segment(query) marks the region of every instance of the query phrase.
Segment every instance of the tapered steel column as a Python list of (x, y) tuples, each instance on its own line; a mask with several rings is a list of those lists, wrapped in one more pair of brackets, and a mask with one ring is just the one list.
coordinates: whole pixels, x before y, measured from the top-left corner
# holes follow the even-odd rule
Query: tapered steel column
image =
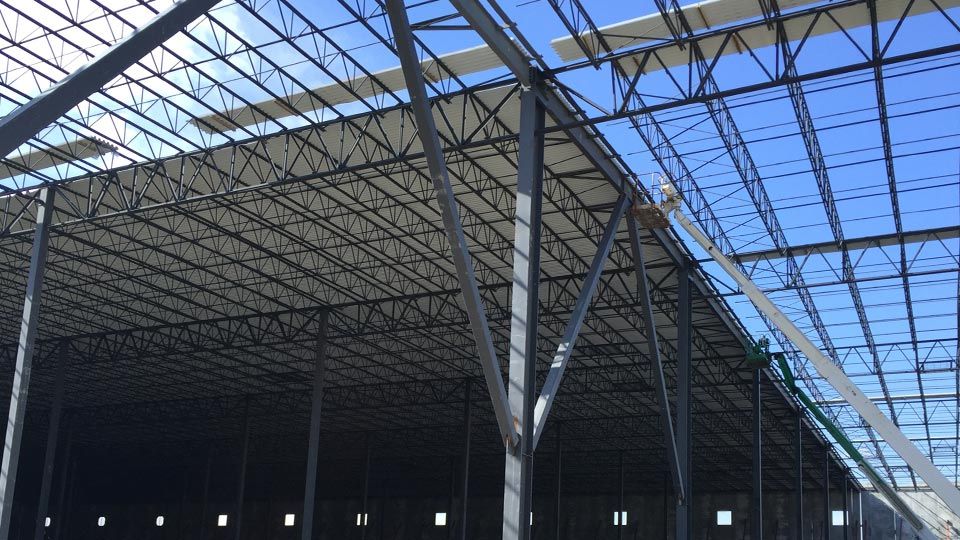
[(12, 517), (14, 494), (18, 468), (25, 412), (32, 368), (32, 362), (39, 315), (42, 284), (46, 261), (54, 199), (54, 189), (44, 188), (38, 192), (37, 218), (23, 309), (15, 370), (13, 378), (2, 460), (0, 464), (0, 540), (8, 540)]
[(511, 337), (508, 397), (520, 435), (520, 444), (506, 449), (502, 540), (528, 540), (530, 533), (530, 513), (532, 509), (532, 480), (534, 441), (534, 415), (539, 301), (540, 243), (543, 166), (543, 138), (544, 110), (533, 92), (522, 92), (521, 103), (513, 275)]
[(692, 434), (691, 395), (692, 364), (691, 355), (692, 315), (692, 300), (688, 264), (680, 264), (678, 272), (677, 363), (677, 449), (683, 488), (684, 497), (677, 500), (676, 515), (676, 540), (691, 540), (693, 515), (692, 508)]
[(250, 434), (249, 409), (249, 398), (247, 398), (244, 407), (244, 412), (242, 432), (242, 450), (240, 467), (239, 472), (236, 508), (235, 540), (240, 540), (242, 531), (243, 505), (244, 507), (245, 490)]
[(64, 382), (69, 341), (65, 340), (60, 343), (55, 377), (54, 396), (51, 405), (45, 453), (35, 525), (34, 536), (35, 540), (42, 540), (44, 536), (45, 519), (48, 515), (49, 500), (54, 470), (54, 466), (57, 450)]
[(752, 457), (752, 493), (751, 514), (752, 530), (751, 540), (763, 540), (763, 501), (762, 478), (762, 423), (761, 380), (762, 372), (759, 368), (753, 371), (753, 393), (752, 400), (753, 416), (752, 420), (753, 426)]
[(794, 506), (796, 526), (795, 527), (796, 539), (803, 539), (803, 448), (802, 441), (803, 413), (799, 408), (795, 415), (794, 445), (795, 471)]
[(460, 532), (459, 539), (466, 540), (467, 536), (467, 526), (469, 491), (469, 479), (471, 440), (472, 418), (472, 381), (466, 378), (465, 385), (464, 410), (463, 413), (463, 431), (464, 441), (462, 469), (461, 496)]
[(316, 493), (320, 435), (320, 427), (325, 374), (327, 332), (328, 316), (327, 311), (323, 311), (320, 316), (316, 347), (314, 352), (315, 360), (313, 379), (312, 403), (305, 484), (304, 501), (301, 536), (301, 540), (313, 540), (313, 528), (316, 511), (315, 497)]

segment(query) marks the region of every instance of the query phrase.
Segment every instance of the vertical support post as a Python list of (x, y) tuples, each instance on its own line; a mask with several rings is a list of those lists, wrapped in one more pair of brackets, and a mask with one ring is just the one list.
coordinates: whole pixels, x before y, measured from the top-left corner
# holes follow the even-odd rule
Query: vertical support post
[(236, 506), (235, 540), (241, 540), (243, 511), (245, 492), (246, 477), (248, 458), (250, 430), (249, 413), (249, 397), (245, 399), (242, 433), (242, 450), (240, 467), (239, 472)]
[(692, 345), (692, 300), (688, 265), (685, 261), (678, 268), (678, 310), (677, 323), (678, 327), (677, 348), (677, 447), (684, 497), (677, 500), (676, 515), (676, 540), (690, 540), (692, 532), (692, 500), (692, 434), (691, 395), (692, 361), (691, 357)]
[(65, 446), (60, 461), (59, 467), (60, 472), (59, 477), (57, 501), (55, 508), (56, 521), (53, 521), (51, 525), (54, 531), (53, 537), (57, 539), (61, 538), (61, 532), (66, 526), (67, 514), (65, 506), (66, 496), (68, 489), (68, 479), (70, 475), (71, 452), (73, 447), (73, 440), (72, 431), (68, 421), (65, 426), (66, 438)]
[(617, 536), (618, 540), (623, 540), (623, 533), (626, 524), (623, 519), (624, 515), (624, 472), (623, 453), (621, 450), (618, 454), (618, 479), (619, 483), (618, 498), (618, 508), (617, 506), (618, 517), (616, 521), (619, 525), (617, 531)]
[(843, 540), (849, 540), (849, 532), (850, 528), (849, 517), (849, 500), (850, 496), (849, 485), (849, 477), (844, 473), (843, 482)]
[(208, 448), (204, 470), (204, 477), (202, 491), (202, 498), (200, 507), (199, 538), (203, 540), (206, 536), (209, 493), (213, 455), (212, 449)]
[(38, 192), (37, 218), (23, 307), (15, 370), (12, 385), (2, 460), (0, 464), (0, 540), (7, 540), (9, 536), (15, 488), (17, 478), (25, 412), (32, 368), (34, 345), (37, 333), (43, 277), (46, 262), (55, 191), (50, 188), (43, 188)]
[(532, 509), (532, 463), (534, 447), (534, 414), (539, 303), (540, 245), (544, 140), (543, 136), (544, 110), (534, 92), (524, 90), (521, 100), (513, 279), (511, 334), (508, 398), (517, 429), (521, 434), (519, 445), (508, 447), (506, 453), (502, 540), (527, 540), (530, 535), (530, 513)]
[(803, 443), (802, 438), (803, 430), (803, 412), (798, 408), (795, 417), (794, 444), (795, 474), (794, 502), (796, 538), (803, 539)]
[(54, 472), (54, 464), (57, 452), (62, 402), (64, 390), (64, 375), (66, 368), (67, 358), (69, 347), (69, 341), (63, 339), (60, 343), (56, 368), (53, 400), (51, 404), (47, 437), (35, 526), (34, 535), (34, 540), (43, 540), (44, 535), (45, 519), (48, 515), (49, 501)]
[(465, 385), (464, 410), (463, 413), (464, 439), (461, 492), (460, 540), (466, 540), (467, 535), (469, 488), (470, 455), (471, 447), (472, 413), (472, 381), (466, 378)]
[(316, 506), (315, 502), (319, 454), (320, 428), (325, 377), (328, 314), (325, 309), (320, 315), (315, 355), (309, 439), (304, 493), (303, 522), (301, 532), (301, 540), (312, 540)]
[(561, 425), (558, 421), (556, 425), (556, 437), (555, 460), (556, 471), (555, 502), (555, 540), (560, 540), (562, 532), (561, 530), (562, 504), (562, 456), (561, 433)]
[(752, 460), (752, 502), (751, 506), (752, 520), (752, 540), (763, 540), (763, 510), (762, 469), (762, 418), (761, 381), (762, 373), (761, 369), (755, 369), (753, 375), (753, 394), (752, 406), (753, 410), (752, 419), (753, 423)]
[(830, 491), (830, 456), (829, 451), (825, 449), (824, 484), (824, 540), (829, 540), (832, 525), (831, 514)]
[(369, 440), (367, 442), (367, 449), (364, 470), (361, 521), (361, 540), (365, 540), (368, 524), (368, 515), (369, 511), (368, 504), (371, 455), (371, 446)]

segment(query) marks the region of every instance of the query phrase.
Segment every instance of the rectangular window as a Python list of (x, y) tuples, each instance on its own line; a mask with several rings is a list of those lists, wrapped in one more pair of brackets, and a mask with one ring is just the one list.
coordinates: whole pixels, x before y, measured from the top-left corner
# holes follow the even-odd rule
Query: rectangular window
[(447, 522), (447, 514), (444, 512), (436, 512), (435, 515), (435, 526), (446, 526)]
[(356, 516), (356, 526), (366, 526), (368, 523), (368, 517), (369, 517), (368, 513), (358, 513)]
[(846, 518), (845, 514), (847, 514), (842, 510), (833, 510), (832, 513), (832, 526), (842, 526), (846, 525)]
[(627, 519), (627, 511), (621, 511), (617, 512), (615, 511), (613, 515), (613, 526), (626, 526), (628, 522)]
[(716, 524), (719, 526), (732, 526), (732, 511), (728, 510), (719, 510), (716, 514)]
[(284, 519), (284, 526), (289, 527), (291, 527), (295, 525), (295, 514), (285, 514)]
[(228, 522), (228, 516), (225, 514), (220, 514), (217, 518), (217, 526), (220, 527), (226, 527)]

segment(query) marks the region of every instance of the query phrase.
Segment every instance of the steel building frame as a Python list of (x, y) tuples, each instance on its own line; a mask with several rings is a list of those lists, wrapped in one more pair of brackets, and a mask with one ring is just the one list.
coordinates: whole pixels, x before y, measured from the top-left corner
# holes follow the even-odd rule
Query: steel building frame
[[(220, 449), (238, 461), (237, 519), (243, 509), (246, 463), (267, 455), (307, 463), (302, 537), (311, 539), (318, 464), (366, 452), (365, 483), (369, 489), (370, 460), (401, 462), (432, 453), (463, 458), (459, 537), (466, 538), (467, 490), (504, 485), (504, 538), (528, 538), (535, 462), (567, 493), (602, 470), (596, 489), (624, 492), (623, 468), (647, 475), (643, 485), (674, 494), (677, 538), (690, 537), (692, 494), (757, 486), (807, 493), (831, 483), (816, 460), (830, 453), (829, 442), (767, 369), (753, 374), (742, 362), (753, 337), (728, 302), (738, 295), (670, 229), (639, 230), (627, 215), (630, 205), (655, 199), (605, 132), (622, 119), (658, 168), (677, 185), (700, 228), (747, 273), (792, 301), (829, 357), (852, 376), (877, 381), (875, 400), (939, 467), (960, 472), (958, 336), (923, 337), (915, 310), (915, 279), (958, 279), (958, 226), (911, 229), (904, 225), (894, 123), (886, 95), (891, 70), (949, 63), (960, 51), (956, 9), (935, 0), (910, 2), (958, 32), (945, 45), (891, 48), (911, 12), (884, 19), (875, 0), (814, 1), (786, 12), (766, 0), (758, 18), (714, 28), (692, 28), (677, 2), (656, 1), (666, 36), (623, 47), (611, 44), (581, 0), (550, 0), (551, 14), (582, 50), (584, 60), (548, 61), (495, 1), (459, 0), (406, 8), (401, 0), (330, 3), (343, 21), (322, 24), (293, 0), (244, 0), (223, 4), (183, 0), (164, 12), (145, 0), (130, 0), (122, 10), (96, 2), (84, 14), (37, 2), (37, 10), (0, 0), (0, 17), (11, 20), (0, 55), (10, 73), (29, 73), (32, 82), (0, 77), (0, 93), (14, 108), (0, 124), (10, 151), (0, 165), (0, 264), (4, 277), (0, 328), (23, 330), (0, 338), (0, 368), (13, 382), (0, 395), (11, 402), (0, 486), (0, 539), (8, 535), (21, 436), (46, 440), (40, 506), (45, 509), (67, 476), (62, 447), (125, 455), (150, 452), (191, 462), (190, 449)], [(894, 231), (848, 239), (809, 96), (812, 86), (850, 77), (870, 76)], [(809, 244), (793, 243), (752, 152), (757, 144), (737, 125), (739, 99), (785, 90), (833, 238)], [(749, 201), (749, 219), (760, 223), (761, 247), (737, 240), (730, 217), (683, 148), (684, 138), (664, 117), (693, 111), (706, 116)], [(881, 441), (825, 389), (800, 354), (767, 325), (811, 394), (844, 426), (897, 487), (922, 488), (912, 470), (893, 461)], [(892, 280), (902, 286), (909, 339), (886, 342), (877, 336), (863, 284)], [(493, 77), (479, 77), (445, 61), (433, 34), (467, 32), (501, 63)], [(843, 286), (856, 314), (859, 342), (839, 341), (817, 291)], [(856, 55), (826, 63), (810, 61), (817, 25), (827, 22)], [(343, 27), (362, 34), (391, 65), (379, 66), (340, 44)], [(863, 253), (897, 250), (881, 274), (864, 271)], [(777, 37), (767, 53), (748, 49), (744, 36), (761, 28)], [(586, 75), (605, 82), (605, 101), (589, 96), (574, 82)], [(859, 476), (834, 454), (834, 483), (841, 488)], [(927, 245), (943, 249), (946, 264), (916, 267)], [(917, 392), (899, 396), (886, 381), (912, 376)], [(671, 84), (673, 95), (652, 95), (643, 89), (654, 76)], [(720, 75), (747, 63), (759, 75), (745, 82)], [(953, 375), (953, 393), (924, 379), (931, 372)], [(381, 68), (400, 64), (405, 88), (397, 88)], [(93, 30), (104, 20), (123, 30), (113, 40)], [(816, 257), (833, 273), (825, 282), (808, 268)], [(297, 66), (307, 66), (329, 83), (317, 88)], [(911, 361), (907, 370), (889, 369), (891, 355)], [(245, 36), (229, 20), (244, 20), (258, 31)], [(505, 476), (489, 467), (506, 450)], [(846, 25), (852, 12), (865, 21), (859, 31)], [(787, 454), (796, 460), (790, 467), (769, 466)], [(91, 152), (77, 140), (116, 150)], [(77, 57), (95, 62), (78, 71)]]

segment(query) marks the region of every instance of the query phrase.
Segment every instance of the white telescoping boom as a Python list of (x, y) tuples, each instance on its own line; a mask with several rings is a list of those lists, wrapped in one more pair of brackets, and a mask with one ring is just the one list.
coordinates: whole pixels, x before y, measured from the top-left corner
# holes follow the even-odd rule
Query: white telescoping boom
[(757, 286), (734, 265), (705, 234), (684, 215), (680, 208), (680, 195), (670, 183), (666, 182), (661, 186), (666, 199), (662, 204), (666, 214), (672, 212), (676, 220), (693, 238), (738, 284), (743, 292), (751, 301), (810, 361), (822, 377), (834, 387), (837, 391), (857, 412), (926, 483), (931, 490), (936, 493), (953, 513), (960, 516), (960, 491), (903, 433), (856, 385), (840, 368), (836, 365), (788, 318), (781, 311)]

